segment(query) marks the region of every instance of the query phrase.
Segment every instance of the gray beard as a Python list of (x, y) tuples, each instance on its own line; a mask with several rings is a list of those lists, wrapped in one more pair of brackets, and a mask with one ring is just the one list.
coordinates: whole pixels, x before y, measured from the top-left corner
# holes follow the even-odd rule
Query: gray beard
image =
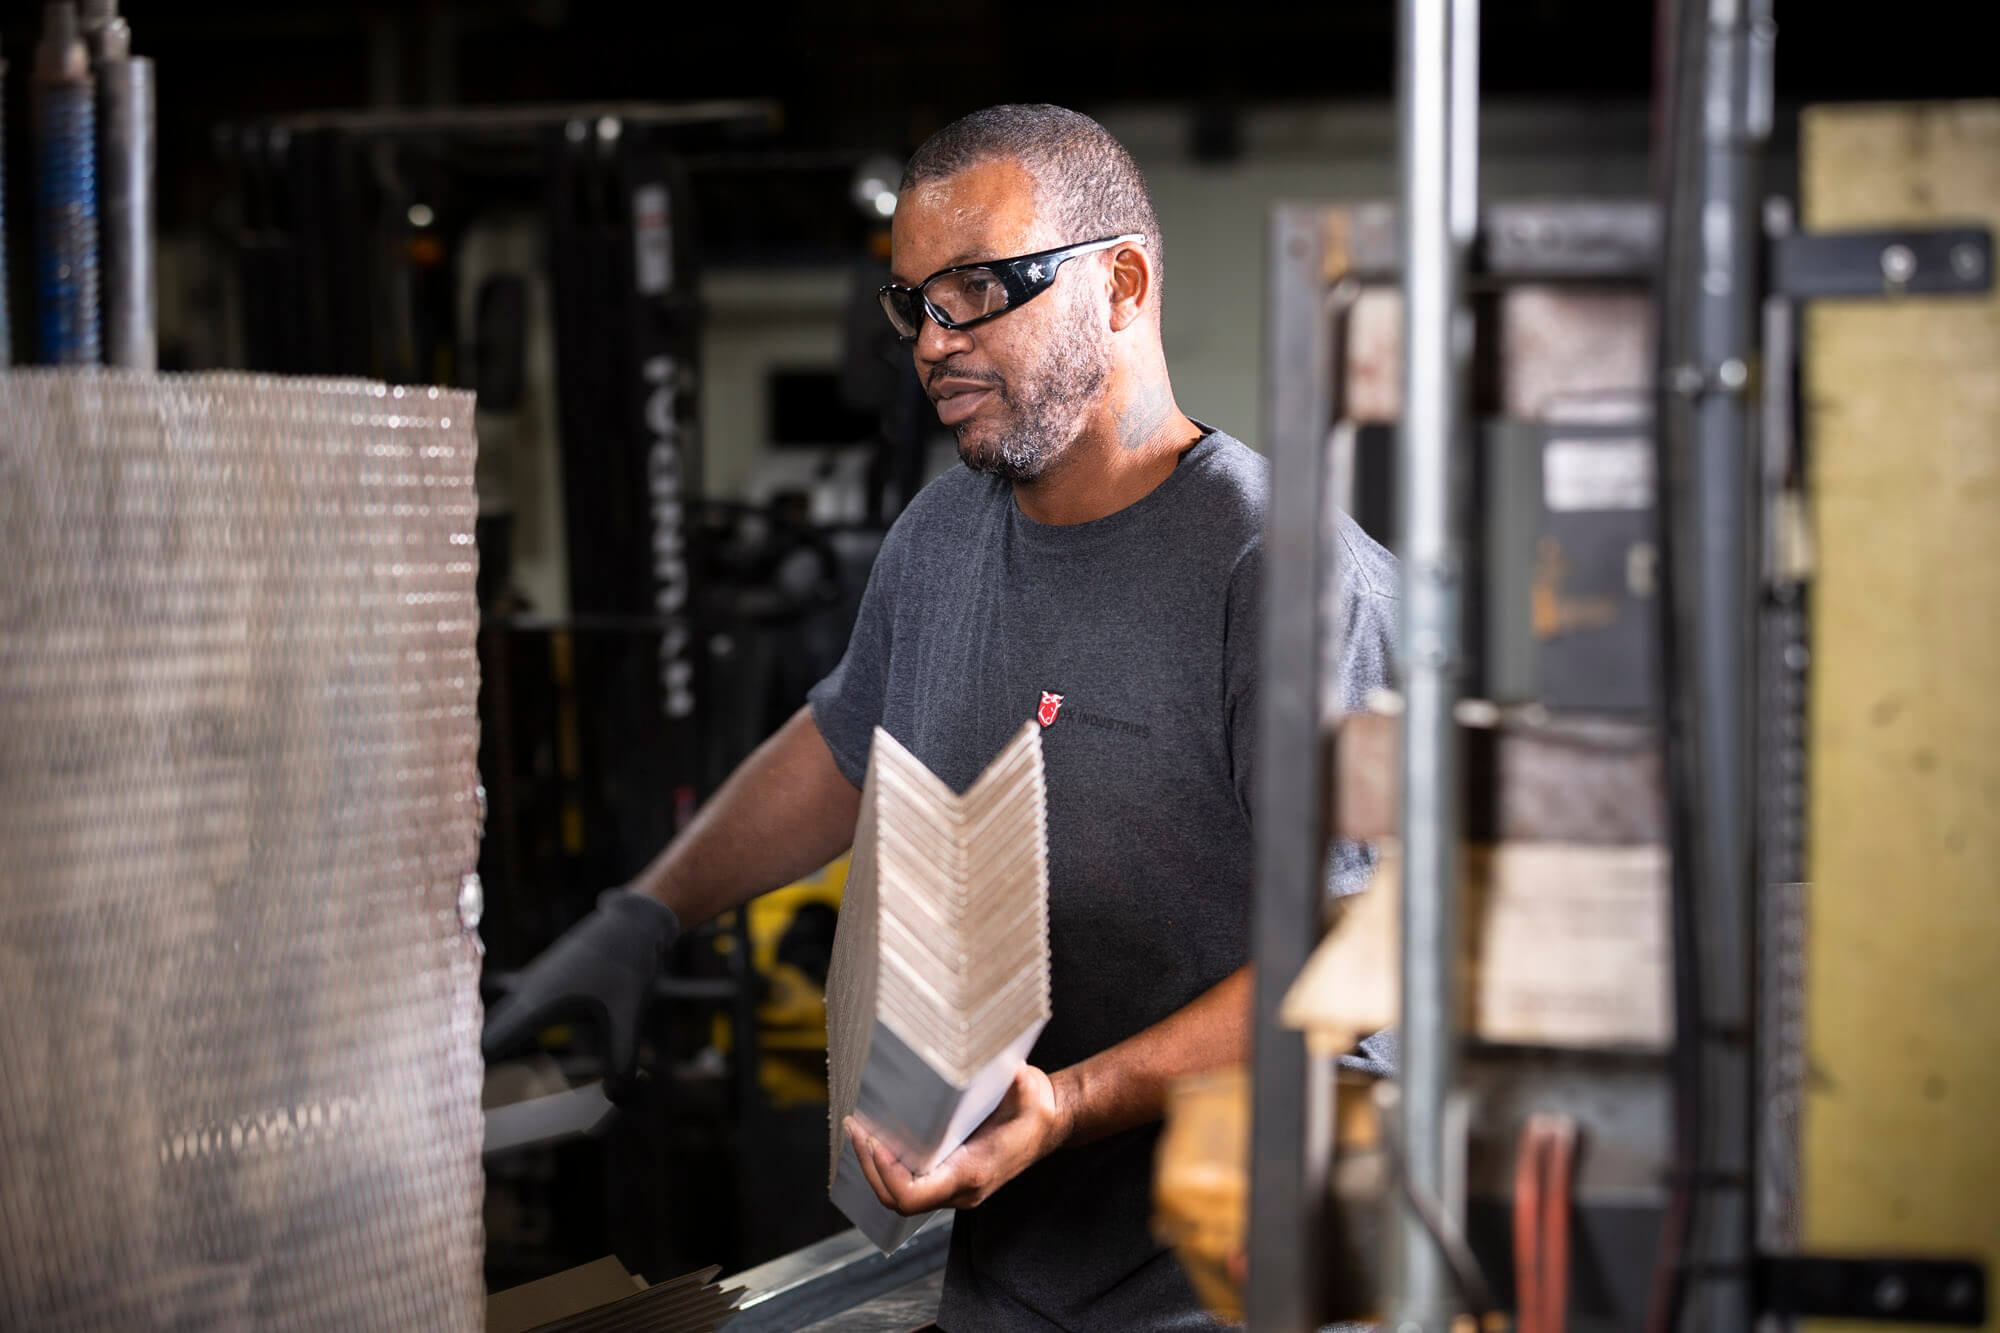
[(1034, 482), (1042, 477), (1075, 439), (1077, 423), (1100, 394), (1110, 374), (1110, 357), (1102, 342), (1092, 338), (1086, 311), (1049, 343), (1043, 359), (1024, 380), (1033, 387), (1018, 394), (1005, 382), (995, 388), (1007, 416), (996, 437), (976, 445), (967, 443), (964, 428), (957, 429), (959, 459), (968, 469), (1014, 483)]

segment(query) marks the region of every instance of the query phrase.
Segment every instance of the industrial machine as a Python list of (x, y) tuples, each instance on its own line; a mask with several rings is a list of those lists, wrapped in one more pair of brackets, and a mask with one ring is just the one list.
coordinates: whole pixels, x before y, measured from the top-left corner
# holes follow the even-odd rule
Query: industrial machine
[[(243, 343), (254, 369), (432, 378), (477, 389), (480, 454), (481, 770), (491, 830), (480, 851), (489, 996), (611, 886), (630, 880), (692, 814), (699, 799), (803, 700), (805, 689), (837, 661), (880, 533), (915, 486), (907, 461), (920, 451), (906, 380), (858, 327), (833, 383), (834, 431), (869, 425), (860, 509), (818, 522), (800, 484), (781, 482), (756, 501), (709, 498), (701, 484), (702, 204), (728, 215), (706, 220), (729, 240), (751, 177), (847, 181), (846, 158), (799, 162), (757, 150), (776, 113), (770, 102), (304, 114), (228, 127), (216, 141), (231, 174)], [(733, 1268), (817, 1239), (841, 1223), (813, 1183), (825, 1133), (823, 987), (838, 873), (692, 933), (660, 987), (637, 1079), (619, 1085), (620, 1113), (586, 1085), (610, 1072), (591, 1029), (566, 1028), (540, 1070), (509, 1073), (510, 1087), (545, 1094), (496, 1117), (485, 1154), (495, 1208), (487, 1258), (496, 1288), (613, 1249), (648, 1273), (719, 1261)], [(810, 434), (793, 391), (773, 406), (779, 437)], [(715, 1200), (720, 1221), (682, 1206), (689, 1196)], [(857, 252), (872, 224), (854, 220)]]

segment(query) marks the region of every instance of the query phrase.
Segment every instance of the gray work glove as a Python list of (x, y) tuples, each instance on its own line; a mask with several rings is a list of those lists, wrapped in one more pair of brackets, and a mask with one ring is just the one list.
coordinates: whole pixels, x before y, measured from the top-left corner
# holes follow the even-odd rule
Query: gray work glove
[(1363, 1039), (1353, 1051), (1340, 1057), (1339, 1063), (1342, 1068), (1385, 1079), (1396, 1079), (1400, 1054), (1399, 1031), (1395, 1029), (1385, 1029)]
[(673, 910), (651, 896), (615, 888), (600, 895), (597, 907), (524, 968), (509, 993), (487, 1015), (481, 1047), (488, 1062), (527, 1050), (540, 1030), (556, 1022), (580, 1020), (593, 1024), (600, 1032), (607, 1061), (607, 1088), (628, 1086), (635, 1070), (639, 1026), (665, 953), (680, 936), (680, 924)]

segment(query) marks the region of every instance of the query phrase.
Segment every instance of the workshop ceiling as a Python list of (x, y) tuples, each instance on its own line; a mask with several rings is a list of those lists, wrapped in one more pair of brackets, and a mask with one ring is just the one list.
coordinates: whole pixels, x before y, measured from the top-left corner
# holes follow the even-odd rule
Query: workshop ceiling
[[(1189, 103), (1221, 118), (1245, 102), (1384, 98), (1393, 94), (1394, 0), (1277, 3), (1027, 6), (1016, 0), (794, 0), (621, 4), (605, 0), (455, 0), (451, 3), (357, 4), (331, 0), (123, 0), (140, 49), (159, 62), (163, 177), (170, 182), (206, 167), (214, 125), (248, 116), (310, 108), (395, 103), (774, 97), (786, 110), (779, 143), (788, 148), (905, 149), (957, 113), (1000, 100), (1051, 100), (1087, 107), (1134, 101)], [(1994, 82), (1983, 44), (1949, 37), (1974, 5), (1925, 0), (1865, 12), (1840, 0), (1779, 0), (1779, 97), (1789, 101), (1991, 94)], [(1482, 81), (1489, 96), (1641, 102), (1653, 84), (1653, 5), (1647, 0), (1490, 0), (1483, 8)], [(11, 0), (0, 11), (0, 44), (17, 72), (27, 68), (40, 5)], [(24, 76), (8, 80), (10, 120), (26, 116)]]

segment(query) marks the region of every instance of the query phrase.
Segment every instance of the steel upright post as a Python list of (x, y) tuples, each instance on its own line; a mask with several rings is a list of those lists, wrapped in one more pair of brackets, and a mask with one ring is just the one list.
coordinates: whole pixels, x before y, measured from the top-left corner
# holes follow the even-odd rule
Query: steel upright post
[[(7, 368), (13, 362), (9, 295), (7, 279), (8, 270), (6, 244), (6, 207), (4, 169), (0, 169), (0, 370)], [(5, 79), (7, 68), (4, 52), (0, 52), (0, 109), (5, 107)], [(5, 137), (4, 114), (0, 114), (0, 167), (5, 163)]]
[(41, 359), (53, 365), (93, 365), (101, 362), (96, 176), (95, 97), (87, 49), (80, 34), (75, 7), (70, 3), (46, 3), (41, 38), (37, 48), (34, 75), (37, 204), (37, 308)]
[(1252, 947), (1256, 963), (1249, 1287), (1246, 1314), (1255, 1333), (1306, 1333), (1317, 1326), (1313, 1305), (1319, 1190), (1306, 1177), (1306, 1053), (1301, 1035), (1280, 1026), (1277, 1010), (1318, 936), (1325, 866), (1324, 789), (1319, 731), (1323, 633), (1322, 589), (1330, 576), (1322, 542), (1332, 355), (1324, 271), (1324, 241), (1317, 209), (1280, 207), (1273, 213), (1268, 254), (1271, 298), (1266, 337), (1266, 428), (1272, 463), (1272, 501), (1268, 531), (1255, 818), (1256, 877)]
[[(1404, 717), (1401, 830), (1404, 861), (1399, 1139), (1410, 1190), (1446, 1206), (1458, 1191), (1450, 1178), (1445, 1109), (1457, 1066), (1456, 952), (1461, 820), (1454, 715), (1461, 669), (1461, 508), (1454, 460), (1463, 456), (1469, 407), (1466, 376), (1473, 328), (1465, 297), (1465, 276), (1477, 218), (1477, 0), (1401, 0), (1399, 30), (1399, 135), (1401, 144), (1404, 328), (1403, 414), (1397, 455), (1401, 497)], [(1429, 1333), (1446, 1328), (1454, 1311), (1445, 1263), (1414, 1212), (1404, 1211), (1392, 1239), (1396, 1261), (1392, 1315), (1397, 1333)]]
[(131, 32), (124, 19), (113, 14), (101, 25), (96, 38), (95, 66), (98, 100), (98, 150), (104, 358), (107, 365), (149, 371), (158, 368), (154, 271), (155, 118), (153, 61), (130, 54)]
[(1756, 953), (1757, 891), (1755, 817), (1759, 462), (1755, 446), (1753, 382), (1761, 292), (1760, 157), (1770, 129), (1770, 0), (1680, 0), (1672, 35), (1661, 312), (1660, 476), (1667, 696), (1666, 735), (1673, 790), (1677, 970), (1684, 1230), (1672, 1238), (1686, 1300), (1677, 1304), (1679, 1326), (1717, 1333), (1749, 1329), (1753, 1317)]

